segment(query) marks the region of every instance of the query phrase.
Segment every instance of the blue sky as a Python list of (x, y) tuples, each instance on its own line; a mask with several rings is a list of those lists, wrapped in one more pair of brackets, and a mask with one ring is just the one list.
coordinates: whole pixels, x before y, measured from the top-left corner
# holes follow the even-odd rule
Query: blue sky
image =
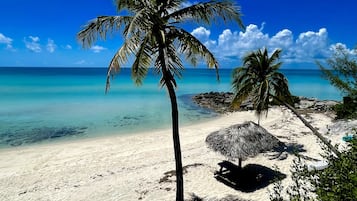
[[(223, 68), (230, 68), (240, 65), (241, 57), (250, 51), (267, 46), (271, 50), (278, 48), (283, 49), (282, 61), (284, 62), (284, 68), (317, 68), (314, 62), (318, 59), (323, 60), (330, 56), (336, 46), (342, 46), (352, 53), (357, 44), (357, 0), (293, 0), (289, 1), (283, 0), (242, 0), (236, 2), (241, 6), (241, 10), (244, 15), (242, 19), (247, 28), (244, 33), (235, 24), (206, 26), (194, 24), (184, 27), (202, 41), (215, 55)], [(99, 41), (90, 49), (84, 50), (76, 40), (76, 34), (87, 21), (101, 15), (113, 15), (117, 14), (112, 0), (53, 0), (49, 1), (41, 0), (6, 0), (1, 2), (0, 11), (0, 66), (79, 67), (106, 67), (114, 53), (122, 42), (119, 34), (113, 38), (106, 41)]]

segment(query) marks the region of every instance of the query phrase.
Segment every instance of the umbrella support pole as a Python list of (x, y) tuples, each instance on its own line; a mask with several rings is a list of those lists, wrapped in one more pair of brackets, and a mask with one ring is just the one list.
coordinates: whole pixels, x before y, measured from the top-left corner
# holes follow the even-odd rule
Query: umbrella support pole
[(238, 160), (238, 165), (240, 169), (242, 166), (242, 159), (240, 157)]

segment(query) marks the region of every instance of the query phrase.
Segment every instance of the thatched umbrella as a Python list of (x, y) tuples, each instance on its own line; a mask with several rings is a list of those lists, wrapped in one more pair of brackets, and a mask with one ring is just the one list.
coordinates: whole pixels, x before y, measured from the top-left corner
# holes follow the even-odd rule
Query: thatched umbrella
[(262, 152), (270, 150), (281, 145), (280, 141), (265, 129), (252, 121), (248, 121), (241, 124), (237, 124), (214, 132), (208, 135), (206, 139), (206, 143), (208, 144), (208, 147), (220, 153), (225, 156), (229, 159), (239, 159), (239, 167), (241, 167), (241, 161), (245, 160), (249, 157), (253, 157)]

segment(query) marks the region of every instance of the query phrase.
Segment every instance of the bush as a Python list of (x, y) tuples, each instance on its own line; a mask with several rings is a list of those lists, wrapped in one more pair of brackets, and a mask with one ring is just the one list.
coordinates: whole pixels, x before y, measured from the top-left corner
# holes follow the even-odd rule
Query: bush
[[(327, 168), (323, 170), (308, 172), (306, 171), (306, 167), (303, 166), (299, 157), (294, 162), (292, 166), (292, 175), (293, 185), (289, 187), (287, 191), (290, 201), (310, 200), (327, 201), (357, 201), (357, 130), (355, 127), (353, 139), (348, 144), (348, 148), (344, 151), (341, 154), (338, 158), (333, 155), (331, 151), (327, 150), (324, 156), (329, 162), (329, 164)], [(283, 201), (281, 194), (282, 189), (281, 182), (276, 182), (273, 186), (273, 190), (270, 194), (270, 201)], [(317, 195), (315, 199), (309, 196), (309, 191), (313, 192)], [(309, 184), (311, 184), (311, 188), (309, 188)]]
[(357, 100), (347, 97), (344, 97), (343, 103), (335, 105), (333, 108), (333, 109), (336, 113), (336, 119), (353, 119), (357, 118)]
[(315, 187), (316, 193), (319, 200), (324, 201), (338, 200), (343, 201), (357, 201), (357, 144), (356, 133), (353, 139), (349, 144), (349, 149), (341, 153), (341, 157), (337, 158), (331, 154), (326, 156), (329, 162), (329, 167), (321, 171), (316, 171), (315, 175), (317, 179), (313, 180), (311, 179), (312, 183)]

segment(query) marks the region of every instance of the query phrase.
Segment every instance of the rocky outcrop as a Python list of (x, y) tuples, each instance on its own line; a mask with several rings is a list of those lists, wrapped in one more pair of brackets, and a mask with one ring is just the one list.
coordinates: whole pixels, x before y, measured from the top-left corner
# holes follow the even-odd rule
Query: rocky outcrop
[[(233, 112), (233, 108), (231, 107), (231, 103), (233, 99), (234, 94), (230, 92), (209, 92), (207, 93), (201, 93), (193, 96), (193, 102), (201, 107), (209, 109), (219, 113)], [(295, 108), (300, 110), (309, 111), (314, 112), (312, 111), (325, 112), (332, 111), (332, 107), (338, 103), (337, 101), (325, 100), (318, 100), (313, 98), (299, 97), (299, 100), (297, 104), (295, 104)], [(250, 110), (254, 109), (252, 104), (249, 100), (243, 102), (238, 110), (244, 111), (245, 110)]]
[(332, 107), (338, 103), (340, 103), (339, 102), (331, 100), (320, 100), (313, 98), (299, 97), (299, 103), (295, 104), (295, 108), (303, 110), (310, 110), (323, 112), (332, 111)]

